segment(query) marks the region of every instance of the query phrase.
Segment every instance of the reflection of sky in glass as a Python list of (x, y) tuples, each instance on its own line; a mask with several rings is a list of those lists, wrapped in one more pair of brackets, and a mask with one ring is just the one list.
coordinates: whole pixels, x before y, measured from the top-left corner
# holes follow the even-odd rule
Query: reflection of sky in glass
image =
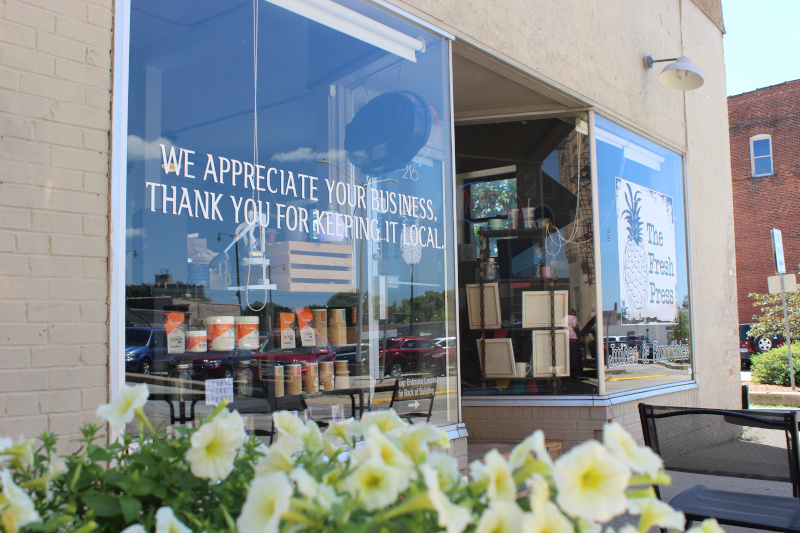
[[(672, 198), (676, 251), (675, 265), (677, 289), (677, 302), (679, 306), (688, 294), (687, 277), (686, 236), (681, 157), (600, 117), (596, 118), (596, 126), (611, 135), (599, 134), (596, 145), (600, 227), (595, 236), (600, 240), (602, 280), (603, 311), (616, 309), (621, 312), (618, 239), (626, 240), (626, 233), (618, 234), (615, 178), (620, 178), (651, 189)], [(609, 142), (600, 139), (605, 137)]]
[[(426, 51), (411, 62), (265, 2), (259, 3), (257, 116), (258, 163), (287, 175), (292, 172), (297, 190), (257, 191), (244, 185), (244, 173), (255, 160), (253, 112), (254, 98), (253, 10), (250, 2), (223, 5), (211, 2), (141, 0), (134, 2), (131, 17), (127, 215), (127, 248), (137, 250), (137, 257), (127, 254), (126, 284), (153, 283), (157, 274), (171, 273), (174, 281), (195, 282), (196, 270), (189, 260), (204, 247), (215, 253), (225, 250), (243, 219), (244, 203), (253, 199), (257, 205), (270, 205), (269, 228), (282, 224), (275, 236), (276, 242), (314, 240), (313, 220), (309, 220), (309, 233), (291, 229), (277, 216), (277, 208), (305, 210), (312, 219), (315, 211), (334, 210), (343, 215), (373, 217), (381, 222), (421, 223), (436, 231), (435, 243), (447, 249), (424, 248), (412, 279), (433, 291), (452, 287), (452, 216), (444, 209), (449, 199), (450, 151), (447, 48), (439, 37), (361, 1), (341, 3), (409, 35), (426, 40)], [(368, 176), (350, 164), (343, 151), (346, 125), (360, 108), (379, 95), (403, 90), (419, 96), (429, 107), (432, 125), (430, 135), (408, 167)], [(377, 245), (371, 241), (349, 243), (356, 263), (361, 255), (371, 274), (393, 276), (408, 284), (412, 268), (401, 259), (399, 225), (394, 242)], [(372, 191), (425, 199), (432, 207), (433, 220), (372, 212)], [(333, 183), (369, 183), (365, 208), (329, 202), (326, 178)], [(326, 303), (333, 292), (273, 292), (274, 303), (293, 307)], [(187, 154), (194, 166), (166, 175), (162, 163), (162, 143), (167, 152), (174, 146), (177, 158)], [(175, 207), (181, 214), (162, 213), (162, 184), (177, 191)], [(389, 288), (388, 302), (409, 298), (409, 284)], [(236, 303), (235, 291), (206, 291), (215, 302)], [(208, 220), (197, 214), (210, 196), (219, 200)], [(241, 241), (228, 252), (233, 265), (236, 251), (244, 258), (247, 246)], [(218, 177), (229, 164), (224, 183), (215, 183), (208, 164), (212, 163)], [(181, 188), (188, 189), (188, 202), (181, 208)], [(316, 176), (316, 194), (311, 193), (312, 180), (301, 176)], [(266, 293), (251, 294), (250, 299), (264, 301)], [(273, 173), (272, 184), (287, 186)], [(319, 163), (323, 158), (344, 170)], [(368, 291), (371, 282), (366, 271), (363, 276)], [(241, 168), (234, 186), (232, 173)], [(240, 264), (240, 274), (244, 279), (246, 267)], [(275, 257), (272, 266), (286, 262)], [(156, 210), (151, 212), (151, 192)]]

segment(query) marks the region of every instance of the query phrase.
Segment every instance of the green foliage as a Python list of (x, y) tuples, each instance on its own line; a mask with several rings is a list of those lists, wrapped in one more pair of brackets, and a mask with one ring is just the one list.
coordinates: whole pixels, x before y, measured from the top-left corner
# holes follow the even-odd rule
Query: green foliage
[[(452, 310), (448, 311), (446, 304), (452, 306), (453, 299), (451, 293), (449, 299), (446, 299), (445, 291), (440, 292), (432, 291), (426, 291), (423, 295), (413, 297), (413, 318), (415, 323), (424, 322), (444, 321), (454, 316)], [(403, 299), (399, 304), (395, 302), (394, 306), (395, 322), (399, 324), (408, 323), (411, 321), (412, 302), (411, 299)]]
[[(777, 385), (790, 386), (790, 378), (787, 348), (787, 344), (784, 345), (762, 353), (753, 355), (750, 360), (751, 362), (751, 377), (754, 382)], [(792, 357), (793, 365), (796, 375), (800, 369), (800, 342), (796, 342), (792, 344)]]
[[(754, 314), (752, 318), (758, 322), (750, 330), (750, 336), (754, 338), (764, 335), (768, 336), (785, 335), (785, 324), (783, 314), (783, 308), (780, 294), (769, 294), (749, 293), (749, 297), (755, 300), (753, 305), (760, 310), (760, 314)], [(800, 337), (800, 290), (786, 294), (787, 313), (791, 338)]]
[(117, 533), (132, 523), (139, 522), (149, 531), (155, 530), (155, 513), (161, 506), (170, 506), (181, 521), (196, 531), (229, 531), (225, 515), (234, 516), (239, 514), (254, 474), (252, 466), (258, 456), (255, 450), (257, 441), (247, 441), (244, 452), (237, 456), (234, 471), (222, 483), (211, 483), (207, 480), (194, 477), (183, 459), (191, 445), (187, 435), (190, 430), (179, 426), (171, 439), (163, 432), (144, 446), (133, 446), (135, 438), (127, 433), (122, 441), (106, 445), (106, 436), (98, 433), (98, 425), (90, 425), (83, 428), (79, 451), (65, 458), (67, 471), (46, 483), (40, 482), (57, 459), (55, 451), (56, 437), (46, 432), (41, 436), (31, 464), (13, 470), (14, 480), (18, 485), (29, 490), (42, 522), (28, 525), (25, 530), (45, 532), (77, 532), (89, 526), (89, 531)]

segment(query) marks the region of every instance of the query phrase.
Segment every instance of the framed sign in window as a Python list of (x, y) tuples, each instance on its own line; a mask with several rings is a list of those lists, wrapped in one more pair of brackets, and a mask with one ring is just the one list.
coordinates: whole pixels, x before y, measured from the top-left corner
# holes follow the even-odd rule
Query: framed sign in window
[(552, 304), (554, 311), (554, 316), (551, 317), (551, 296), (549, 291), (526, 291), (522, 292), (522, 327), (526, 328), (547, 327), (551, 327), (551, 318), (555, 327), (564, 327), (565, 323), (565, 318), (568, 312), (568, 291), (564, 290), (554, 291)]
[[(483, 300), (484, 322), (483, 329), (499, 329), (501, 326), (499, 292), (499, 287), (498, 283), (488, 283), (483, 285)], [(480, 314), (481, 308), (480, 298), (481, 284), (466, 284), (468, 311), (471, 329), (481, 329), (481, 324)]]
[[(515, 361), (512, 344), (512, 340), (508, 338), (502, 338), (500, 339), (485, 339), (485, 348), (486, 352), (485, 357), (486, 364), (485, 377), (490, 378), (515, 378)], [(480, 353), (481, 339), (476, 339), (479, 353)]]
[(555, 331), (555, 365), (553, 365), (551, 335), (551, 331), (538, 331), (533, 333), (533, 367), (534, 377), (565, 376), (569, 376), (569, 336), (567, 330)]

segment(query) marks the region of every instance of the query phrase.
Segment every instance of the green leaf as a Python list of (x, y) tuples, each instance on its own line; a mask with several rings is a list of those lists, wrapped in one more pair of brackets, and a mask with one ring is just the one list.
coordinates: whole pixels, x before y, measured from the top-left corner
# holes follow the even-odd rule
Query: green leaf
[(121, 515), (122, 511), (119, 499), (111, 495), (105, 494), (98, 494), (96, 495), (84, 495), (82, 499), (90, 509), (94, 511), (95, 515), (101, 517), (112, 517)]
[(138, 499), (128, 496), (122, 496), (119, 500), (119, 504), (122, 510), (123, 516), (126, 522), (127, 523), (131, 523), (137, 518), (142, 508), (142, 504)]
[(94, 447), (89, 454), (89, 458), (95, 462), (101, 462), (99, 461), (105, 462), (110, 461), (112, 457), (105, 449), (98, 447)]

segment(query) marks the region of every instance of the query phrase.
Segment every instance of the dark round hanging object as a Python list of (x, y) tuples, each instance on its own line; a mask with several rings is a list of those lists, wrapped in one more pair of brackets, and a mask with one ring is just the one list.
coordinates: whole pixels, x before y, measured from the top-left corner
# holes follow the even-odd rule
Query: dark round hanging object
[(345, 148), (349, 161), (364, 173), (374, 175), (399, 170), (409, 165), (414, 157), (425, 145), (430, 135), (432, 125), (431, 112), (426, 102), (415, 94), (404, 91), (381, 94), (367, 102), (356, 114), (345, 129)]

